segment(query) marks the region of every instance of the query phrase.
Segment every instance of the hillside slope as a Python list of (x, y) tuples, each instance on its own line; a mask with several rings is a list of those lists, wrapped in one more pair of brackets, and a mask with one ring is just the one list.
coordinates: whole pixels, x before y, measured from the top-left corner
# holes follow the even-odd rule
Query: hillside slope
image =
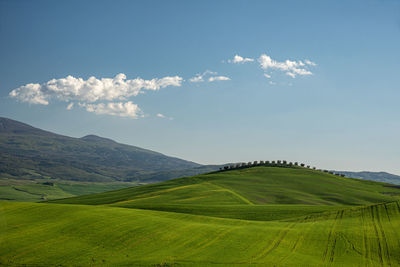
[[(133, 146), (120, 144), (112, 140), (91, 135), (80, 138), (74, 138), (60, 135), (38, 129), (23, 123), (5, 118), (0, 118), (0, 177), (20, 179), (53, 178), (65, 180), (106, 182), (117, 181), (138, 181), (142, 180), (155, 181), (171, 178), (167, 173), (179, 170), (194, 169), (202, 166), (195, 163), (164, 155), (156, 152)], [(166, 174), (162, 178), (159, 172)]]
[(261, 166), (206, 174), (124, 189), (43, 203), (20, 203), (0, 202), (0, 265), (19, 266), (23, 265), (100, 266), (210, 266), (214, 265), (235, 266), (400, 266), (400, 237), (398, 231), (400, 223), (399, 187), (382, 183), (341, 177), (301, 167), (265, 167)]
[(398, 230), (400, 226), (400, 210), (398, 202), (351, 208), (283, 221), (257, 221), (225, 219), (166, 212), (97, 206), (21, 203), (4, 203), (0, 203), (0, 237), (0, 265), (15, 266), (147, 266), (209, 266), (213, 265), (236, 266), (400, 266), (400, 238)]
[(364, 205), (397, 200), (400, 196), (400, 189), (387, 184), (363, 180), (340, 177), (314, 170), (299, 167), (293, 168), (267, 167), (252, 167), (243, 169), (212, 173), (171, 180), (164, 182), (96, 194), (56, 200), (51, 201), (55, 203), (101, 205), (105, 204), (119, 207), (157, 210), (219, 217), (258, 220), (267, 220), (281, 218), (291, 214), (299, 215), (335, 209), (351, 205)]

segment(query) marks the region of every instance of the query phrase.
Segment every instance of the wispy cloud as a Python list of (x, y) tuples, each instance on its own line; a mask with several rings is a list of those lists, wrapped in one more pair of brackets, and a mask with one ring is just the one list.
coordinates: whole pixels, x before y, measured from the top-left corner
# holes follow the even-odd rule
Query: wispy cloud
[(124, 117), (136, 118), (141, 117), (143, 116), (140, 108), (135, 104), (131, 101), (127, 101), (129, 102), (114, 102), (102, 103), (94, 104), (80, 103), (80, 106), (84, 107), (88, 112), (94, 112), (92, 113), (103, 115), (103, 114), (108, 115)]
[(207, 70), (202, 73), (198, 74), (195, 76), (189, 79), (190, 82), (194, 82), (194, 83), (198, 82), (202, 82), (206, 81), (204, 79), (205, 76), (213, 75), (215, 75), (218, 73), (214, 72), (210, 71), (211, 70)]
[(228, 60), (229, 63), (234, 63), (236, 64), (241, 63), (252, 62), (255, 60), (251, 58), (247, 58), (237, 55), (235, 55), (233, 59)]
[(217, 76), (217, 74), (219, 73), (207, 70), (206, 71), (200, 74), (198, 74), (194, 77), (190, 78), (189, 81), (195, 83), (209, 81), (207, 82), (221, 81), (225, 81), (230, 80), (230, 78), (225, 76)]
[(214, 77), (211, 77), (207, 80), (210, 82), (219, 81), (223, 81), (232, 80), (228, 77), (224, 76), (213, 76)]
[(308, 60), (304, 61), (292, 61), (287, 59), (287, 60), (281, 62), (274, 60), (269, 56), (265, 54), (262, 54), (258, 59), (261, 68), (265, 71), (272, 70), (276, 70), (285, 72), (290, 77), (294, 78), (298, 75), (302, 76), (307, 75), (312, 75), (311, 71), (307, 69), (307, 65), (309, 66), (313, 66), (317, 65), (315, 63)]
[(71, 110), (73, 108), (74, 104), (75, 103), (69, 103), (66, 109), (69, 110)]
[(316, 66), (317, 64), (307, 59), (305, 60), (305, 64), (312, 66)]
[(168, 117), (163, 114), (159, 113), (156, 115), (158, 118), (172, 120), (174, 119), (172, 117)]

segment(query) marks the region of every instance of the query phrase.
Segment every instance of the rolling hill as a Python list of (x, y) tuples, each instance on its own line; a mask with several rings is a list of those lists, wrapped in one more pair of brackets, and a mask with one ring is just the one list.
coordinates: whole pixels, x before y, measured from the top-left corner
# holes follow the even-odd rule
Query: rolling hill
[(0, 118), (0, 150), (1, 154), (0, 167), (0, 178), (23, 179), (54, 179), (97, 182), (133, 181), (138, 182), (144, 181), (153, 182), (174, 177), (180, 171), (189, 169), (193, 173), (202, 172), (200, 164), (164, 155), (160, 153), (129, 145), (120, 144), (112, 140), (93, 135), (89, 135), (81, 138), (74, 138), (56, 134), (36, 128), (20, 122), (5, 118)]
[(14, 266), (26, 265), (97, 266), (222, 266), (400, 266), (400, 247), (398, 230), (400, 226), (400, 188), (388, 184), (341, 177), (305, 168), (252, 167), (243, 169), (211, 173), (148, 185), (42, 203), (23, 203), (1, 202), (0, 264)]
[(322, 205), (359, 205), (376, 203), (393, 200), (393, 195), (400, 192), (396, 186), (370, 181), (341, 177), (315, 170), (299, 167), (284, 168), (280, 167), (269, 167), (259, 166), (228, 171), (218, 172), (170, 180), (160, 183), (146, 185), (73, 198), (53, 200), (58, 203), (87, 204), (140, 203), (199, 204), (203, 203), (259, 205), (266, 204), (299, 204)]

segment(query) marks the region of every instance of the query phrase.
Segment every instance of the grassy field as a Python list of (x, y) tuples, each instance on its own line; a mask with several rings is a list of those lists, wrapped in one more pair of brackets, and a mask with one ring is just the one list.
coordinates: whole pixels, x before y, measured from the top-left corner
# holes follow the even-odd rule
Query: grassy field
[(23, 265), (46, 266), (208, 266), (216, 265), (243, 266), (400, 266), (400, 217), (399, 188), (380, 183), (339, 177), (303, 168), (292, 168), (256, 167), (177, 179), (161, 183), (117, 190), (109, 192), (51, 201), (47, 203), (0, 202), (0, 265), (19, 266)]
[(284, 204), (333, 205), (361, 205), (398, 200), (399, 189), (386, 184), (365, 180), (340, 177), (314, 170), (301, 168), (254, 167), (245, 169), (213, 173), (184, 178), (176, 179), (160, 183), (128, 188), (109, 192), (53, 201), (57, 203), (84, 204), (97, 205), (101, 204), (128, 205), (133, 206), (137, 205), (184, 204), (194, 204), (245, 205)]
[(347, 209), (283, 221), (256, 221), (218, 218), (177, 213), (98, 206), (85, 206), (26, 203), (2, 203), (0, 257), (0, 264), (7, 265), (31, 264), (44, 266), (55, 265), (67, 266), (78, 265), (94, 266), (107, 265), (191, 265), (203, 266), (225, 264), (232, 265), (325, 266), (335, 265), (342, 266), (400, 266), (400, 241), (399, 231), (400, 223), (399, 202), (388, 203)]
[(127, 183), (123, 182), (117, 183), (84, 183), (65, 181), (53, 181), (50, 183), (45, 183), (49, 180), (20, 180), (0, 179), (0, 200), (19, 201), (35, 202), (54, 199), (64, 198), (82, 195), (102, 192), (134, 186), (136, 183)]

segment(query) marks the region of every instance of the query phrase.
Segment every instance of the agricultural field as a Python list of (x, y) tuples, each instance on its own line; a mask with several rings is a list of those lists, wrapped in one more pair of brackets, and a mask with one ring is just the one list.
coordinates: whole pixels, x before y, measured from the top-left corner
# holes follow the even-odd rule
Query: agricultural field
[(44, 179), (24, 180), (20, 180), (0, 178), (0, 200), (16, 201), (37, 202), (45, 200), (57, 199), (102, 192), (124, 188), (133, 186), (138, 184), (131, 182), (95, 183), (84, 182), (58, 181)]
[(46, 266), (52, 265), (69, 266), (201, 266), (400, 266), (400, 188), (388, 184), (341, 177), (303, 168), (253, 167), (176, 179), (156, 184), (133, 187), (108, 192), (36, 203), (2, 201), (0, 205), (0, 265), (19, 266), (23, 265)]

